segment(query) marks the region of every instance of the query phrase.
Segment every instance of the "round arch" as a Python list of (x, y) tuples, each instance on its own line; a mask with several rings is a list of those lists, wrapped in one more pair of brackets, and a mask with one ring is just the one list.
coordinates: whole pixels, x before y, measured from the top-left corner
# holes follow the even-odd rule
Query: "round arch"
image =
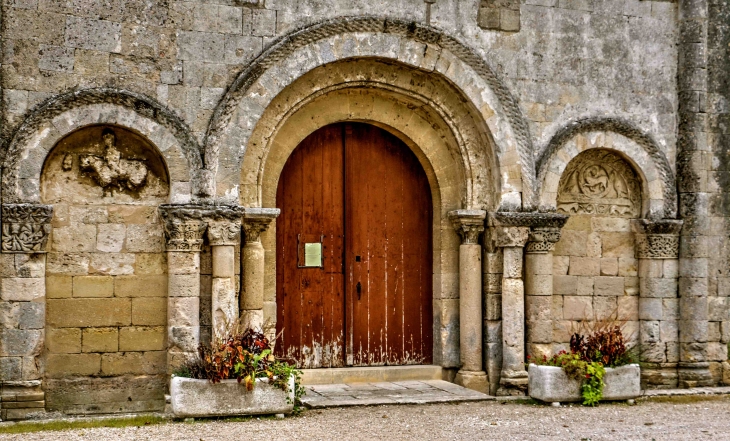
[[(484, 207), (481, 194), (473, 193), (465, 208), (482, 208), (519, 211), (533, 206), (534, 164), (531, 142), (526, 123), (513, 97), (488, 64), (469, 48), (453, 38), (432, 27), (375, 17), (360, 17), (329, 20), (303, 28), (276, 41), (235, 80), (215, 110), (206, 135), (205, 146), (206, 169), (217, 171), (216, 196), (223, 201), (233, 202), (237, 199), (238, 183), (233, 178), (242, 167), (244, 152), (253, 145), (252, 132), (276, 97), (306, 74), (318, 68), (348, 60), (375, 58), (419, 72), (426, 83), (436, 78), (450, 84), (455, 93), (452, 98), (459, 102), (438, 103), (443, 96), (431, 99), (451, 111), (456, 132), (471, 124), (461, 124), (460, 118), (478, 116), (481, 133), (491, 137), (490, 141), (480, 140), (480, 134), (474, 134), (473, 152), (483, 156), (493, 152), (498, 169), (499, 185), (496, 207)], [(471, 156), (465, 159), (471, 165), (481, 160), (470, 152)], [(311, 84), (313, 91), (322, 88), (317, 84)], [(407, 88), (429, 85), (410, 84)], [(384, 77), (382, 82), (387, 83), (393, 78)]]
[(677, 214), (677, 196), (674, 175), (667, 159), (654, 140), (629, 122), (616, 118), (595, 117), (577, 120), (558, 131), (553, 137), (537, 161), (540, 205), (541, 210), (555, 211), (557, 204), (557, 195), (560, 178), (569, 162), (585, 150), (597, 148), (615, 151), (631, 164), (640, 177), (642, 185), (643, 203), (642, 212), (645, 217), (657, 219), (666, 218), (675, 218)]
[(198, 145), (182, 121), (154, 100), (139, 94), (113, 89), (88, 89), (54, 97), (34, 109), (11, 137), (3, 163), (2, 195), (3, 203), (40, 202), (40, 177), (45, 159), (52, 148), (68, 134), (84, 127), (103, 124), (116, 125), (133, 131), (144, 137), (156, 147), (163, 158), (169, 171), (171, 202), (189, 202), (194, 194), (200, 193), (198, 174), (203, 166)]

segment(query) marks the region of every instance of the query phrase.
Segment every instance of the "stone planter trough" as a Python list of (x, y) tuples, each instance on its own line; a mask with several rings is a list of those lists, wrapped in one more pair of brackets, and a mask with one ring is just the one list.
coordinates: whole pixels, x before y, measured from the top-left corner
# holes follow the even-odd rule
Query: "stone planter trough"
[(239, 383), (235, 380), (224, 380), (214, 385), (208, 380), (203, 380), (179, 377), (173, 377), (170, 384), (171, 404), (173, 415), (178, 418), (197, 417), (226, 416), (270, 414), (289, 414), (293, 411), (294, 389), (294, 377), (290, 378), (288, 401), (287, 393), (269, 384), (267, 379), (257, 379), (254, 389), (250, 391), (246, 390), (245, 384)]
[[(581, 381), (570, 379), (561, 367), (547, 366), (541, 366), (529, 364), (529, 393), (530, 397), (546, 402), (582, 402), (581, 389)], [(640, 380), (640, 368), (638, 364), (632, 364), (614, 368), (607, 368), (604, 378), (603, 401), (617, 400), (631, 400), (641, 395)]]

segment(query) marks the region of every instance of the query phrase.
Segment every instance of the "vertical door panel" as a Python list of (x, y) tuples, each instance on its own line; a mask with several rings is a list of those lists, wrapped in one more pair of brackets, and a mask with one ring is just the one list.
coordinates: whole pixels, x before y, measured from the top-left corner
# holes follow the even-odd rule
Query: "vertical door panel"
[[(277, 344), (277, 352), (294, 360), (303, 368), (344, 366), (344, 310), (343, 245), (344, 210), (343, 203), (343, 141), (341, 124), (323, 128), (306, 138), (291, 155), (282, 172), (277, 192), (277, 204), (283, 210), (277, 222), (277, 332), (281, 336)], [(303, 244), (322, 241), (323, 266), (302, 268)]]
[(348, 364), (357, 365), (390, 365), (430, 363), (432, 359), (432, 213), (430, 188), (423, 170), (414, 154), (396, 137), (378, 128), (364, 124), (352, 123), (347, 125), (345, 140), (345, 161), (346, 258)]

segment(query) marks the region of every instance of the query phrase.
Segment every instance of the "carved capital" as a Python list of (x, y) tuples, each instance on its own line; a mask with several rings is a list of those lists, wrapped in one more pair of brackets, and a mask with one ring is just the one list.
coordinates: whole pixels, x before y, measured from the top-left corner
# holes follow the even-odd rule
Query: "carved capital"
[(530, 231), (526, 248), (526, 253), (546, 253), (554, 251), (556, 243), (560, 240), (561, 234), (561, 228), (535, 228)]
[(205, 222), (198, 220), (185, 220), (177, 218), (172, 218), (165, 222), (164, 226), (166, 238), (166, 246), (168, 251), (179, 251), (200, 252), (203, 242), (203, 234), (206, 228)]
[(241, 227), (240, 223), (228, 222), (213, 222), (208, 225), (207, 233), (210, 246), (234, 245), (233, 246), (237, 245), (239, 240)]
[(678, 220), (656, 220), (640, 219), (633, 222), (632, 226), (636, 234), (636, 240), (635, 257), (642, 259), (677, 259), (679, 255), (679, 235), (684, 221)]
[(53, 207), (49, 205), (31, 204), (2, 204), (2, 253), (44, 253), (48, 238), (51, 231), (51, 222)]
[(259, 242), (261, 234), (268, 229), (272, 221), (276, 219), (280, 214), (280, 210), (275, 208), (246, 208), (244, 213), (243, 226), (246, 242)]
[(457, 210), (449, 212), (449, 216), (455, 229), (462, 239), (462, 244), (478, 244), (479, 236), (484, 232), (485, 228), (484, 222), (486, 217), (486, 212), (482, 210)]

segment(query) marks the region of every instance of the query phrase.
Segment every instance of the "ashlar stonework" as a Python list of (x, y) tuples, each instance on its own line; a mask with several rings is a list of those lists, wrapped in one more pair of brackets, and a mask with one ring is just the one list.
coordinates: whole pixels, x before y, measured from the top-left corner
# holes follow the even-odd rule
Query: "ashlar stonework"
[[(639, 352), (643, 388), (693, 387), (726, 383), (730, 334), (730, 123), (729, 0), (540, 0), (226, 1), (130, 2), (4, 2), (1, 16), (0, 197), (0, 419), (16, 420), (48, 409), (74, 415), (163, 410), (171, 371), (237, 317), (270, 330), (283, 307), (276, 302), (277, 256), (287, 251), (275, 240), (280, 211), (276, 192), (285, 164), (303, 139), (322, 127), (351, 120), (389, 131), (414, 153), (429, 182), (433, 220), (432, 323), (417, 331), (433, 337), (433, 363), (442, 367), (446, 379), (495, 395), (524, 395), (528, 382), (526, 355), (547, 355), (566, 348), (572, 332), (609, 316), (619, 319)], [(398, 181), (396, 176), (382, 176), (384, 187)]]

